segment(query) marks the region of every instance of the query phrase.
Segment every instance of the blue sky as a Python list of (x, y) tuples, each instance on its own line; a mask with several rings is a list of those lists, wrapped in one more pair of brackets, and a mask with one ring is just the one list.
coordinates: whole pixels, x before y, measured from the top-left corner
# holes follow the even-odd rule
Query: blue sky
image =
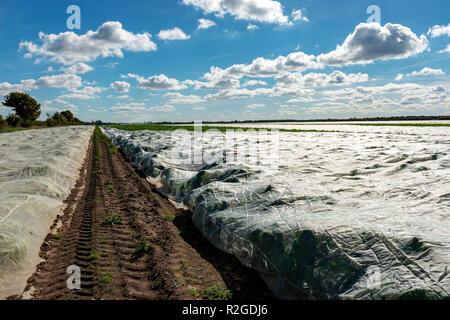
[[(31, 1), (3, 0), (0, 4), (0, 96), (16, 90), (28, 92), (40, 102), (43, 110), (41, 118), (56, 111), (70, 109), (82, 120), (100, 120), (120, 122), (218, 120), (299, 119), (366, 117), (404, 115), (449, 115), (450, 65), (450, 2), (445, 0), (429, 1), (411, 1), (247, 0), (105, 1)], [(71, 15), (65, 12), (70, 5), (77, 5), (81, 11), (80, 18), (81, 28), (69, 30), (66, 21)], [(379, 7), (381, 20), (369, 23), (367, 9), (371, 4)], [(0, 106), (0, 114), (7, 115), (11, 110)]]

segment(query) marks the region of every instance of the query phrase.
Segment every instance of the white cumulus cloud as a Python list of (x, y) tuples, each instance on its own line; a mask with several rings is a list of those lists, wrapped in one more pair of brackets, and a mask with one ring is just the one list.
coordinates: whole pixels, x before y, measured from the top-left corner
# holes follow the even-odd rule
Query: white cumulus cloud
[(201, 18), (201, 19), (198, 20), (199, 26), (198, 24), (197, 30), (207, 29), (216, 25), (217, 24), (213, 21), (206, 19)]
[(407, 27), (397, 24), (387, 23), (384, 27), (377, 23), (362, 23), (357, 26), (352, 34), (347, 37), (342, 45), (338, 45), (336, 49), (326, 54), (321, 54), (318, 58), (319, 62), (329, 65), (341, 66), (355, 64), (367, 64), (379, 60), (404, 59), (418, 54), (424, 51), (428, 48), (428, 41), (425, 35), (418, 36)]
[(139, 88), (147, 90), (182, 90), (187, 88), (187, 86), (179, 82), (177, 79), (169, 78), (163, 74), (157, 75), (152, 76), (147, 78), (134, 74), (129, 74), (124, 77), (134, 78), (138, 82)]
[(187, 0), (181, 0), (186, 5), (190, 5), (201, 10), (206, 14), (214, 13), (218, 17), (222, 17), (228, 14), (236, 18), (234, 19), (255, 21), (268, 23), (285, 24), (289, 24), (289, 18), (283, 14), (283, 6), (279, 1), (267, 0)]
[(434, 38), (446, 35), (450, 37), (450, 23), (446, 26), (436, 25), (429, 29), (427, 34), (432, 36), (430, 37), (433, 38)]
[(125, 93), (130, 91), (129, 90), (131, 86), (128, 82), (122, 81), (116, 81), (112, 83), (111, 83), (110, 87), (116, 91), (117, 92)]
[(123, 58), (123, 50), (135, 52), (146, 52), (158, 50), (156, 44), (151, 41), (151, 35), (148, 33), (135, 34), (122, 28), (121, 22), (106, 22), (95, 31), (89, 31), (81, 36), (71, 31), (64, 32), (59, 34), (46, 34), (40, 31), (39, 36), (42, 45), (27, 41), (20, 42), (20, 50), (26, 50), (25, 58), (30, 58), (34, 56), (41, 57), (46, 57), (55, 62), (67, 65), (73, 64), (79, 62), (87, 62), (96, 60), (99, 57), (116, 57)]
[(180, 28), (176, 27), (175, 28), (166, 30), (161, 30), (158, 35), (158, 38), (162, 40), (186, 40), (191, 38), (191, 36), (186, 35)]

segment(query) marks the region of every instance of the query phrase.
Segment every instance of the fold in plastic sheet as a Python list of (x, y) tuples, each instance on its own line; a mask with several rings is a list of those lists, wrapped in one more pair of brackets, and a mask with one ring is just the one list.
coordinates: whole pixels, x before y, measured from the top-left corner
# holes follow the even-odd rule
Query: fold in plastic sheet
[[(241, 163), (227, 162), (222, 152), (216, 152), (218, 161), (178, 163), (173, 156), (175, 148), (181, 158), (189, 159), (192, 148), (184, 143), (192, 138), (193, 133), (185, 132), (184, 140), (171, 132), (138, 131), (128, 132), (105, 127), (105, 132), (122, 151), (131, 163), (159, 185), (172, 200), (183, 204), (193, 212), (193, 221), (206, 238), (221, 250), (234, 254), (243, 264), (258, 271), (274, 293), (280, 298), (291, 299), (440, 299), (449, 297), (450, 281), (448, 275), (450, 260), (450, 145), (446, 131), (433, 135), (414, 133), (401, 135), (374, 133), (279, 133), (279, 164), (276, 169), (245, 160), (255, 155), (251, 153)], [(205, 154), (216, 147), (227, 152), (220, 138), (203, 143)], [(247, 133), (240, 133), (233, 148), (248, 145)], [(257, 144), (262, 145), (266, 142), (262, 140)]]
[(0, 300), (15, 294), (20, 294), (25, 287), (27, 279), (32, 275), (38, 263), (42, 260), (39, 256), (40, 247), (57, 215), (64, 207), (63, 202), (69, 194), (79, 176), (79, 172), (85, 158), (93, 127), (65, 127), (48, 129), (30, 130), (0, 134)]

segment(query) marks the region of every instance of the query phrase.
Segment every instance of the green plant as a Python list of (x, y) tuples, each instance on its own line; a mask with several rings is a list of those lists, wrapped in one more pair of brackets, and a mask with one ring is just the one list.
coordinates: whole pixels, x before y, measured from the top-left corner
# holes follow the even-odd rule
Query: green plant
[(100, 256), (98, 253), (91, 253), (89, 257), (88, 258), (89, 261), (93, 261), (98, 259)]
[(190, 287), (189, 290), (190, 295), (192, 295), (194, 297), (198, 298), (200, 295), (196, 288), (192, 287)]
[(108, 188), (109, 191), (113, 193), (115, 192), (115, 189), (113, 185), (109, 185)]
[(122, 224), (122, 220), (121, 217), (114, 215), (113, 216), (105, 218), (101, 225), (104, 226), (109, 226), (120, 225)]
[(105, 273), (102, 277), (102, 283), (107, 284), (111, 283), (113, 278), (113, 273), (109, 272), (107, 273)]
[(165, 219), (166, 221), (173, 222), (175, 218), (175, 215), (170, 212), (166, 212)]
[(202, 294), (204, 297), (210, 300), (230, 300), (232, 297), (232, 293), (230, 290), (222, 288), (216, 286), (212, 286), (212, 287), (205, 289)]
[(54, 239), (60, 240), (64, 237), (60, 234), (55, 234), (53, 235)]
[(145, 237), (140, 237), (136, 246), (135, 253), (136, 256), (139, 257), (147, 253), (150, 249), (150, 245), (148, 241)]

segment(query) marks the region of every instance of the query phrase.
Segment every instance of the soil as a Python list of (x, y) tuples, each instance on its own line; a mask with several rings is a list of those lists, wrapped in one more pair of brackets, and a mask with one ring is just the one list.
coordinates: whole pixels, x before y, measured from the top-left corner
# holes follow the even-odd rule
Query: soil
[[(27, 287), (21, 297), (10, 297), (16, 299), (58, 300), (89, 299), (121, 300), (125, 299), (178, 300), (212, 299), (221, 297), (207, 297), (203, 292), (208, 288), (215, 287), (230, 291), (234, 300), (249, 299), (253, 300), (274, 299), (272, 294), (256, 272), (241, 265), (236, 258), (215, 248), (194, 226), (189, 211), (176, 209), (162, 196), (126, 161), (121, 153), (115, 151), (108, 139), (100, 139), (97, 145), (92, 138), (86, 159), (75, 187), (65, 202), (66, 208), (56, 221), (41, 247), (40, 255), (43, 260), (29, 280)], [(70, 290), (66, 284), (70, 275), (67, 271), (68, 266), (78, 266), (81, 271), (81, 289)]]

